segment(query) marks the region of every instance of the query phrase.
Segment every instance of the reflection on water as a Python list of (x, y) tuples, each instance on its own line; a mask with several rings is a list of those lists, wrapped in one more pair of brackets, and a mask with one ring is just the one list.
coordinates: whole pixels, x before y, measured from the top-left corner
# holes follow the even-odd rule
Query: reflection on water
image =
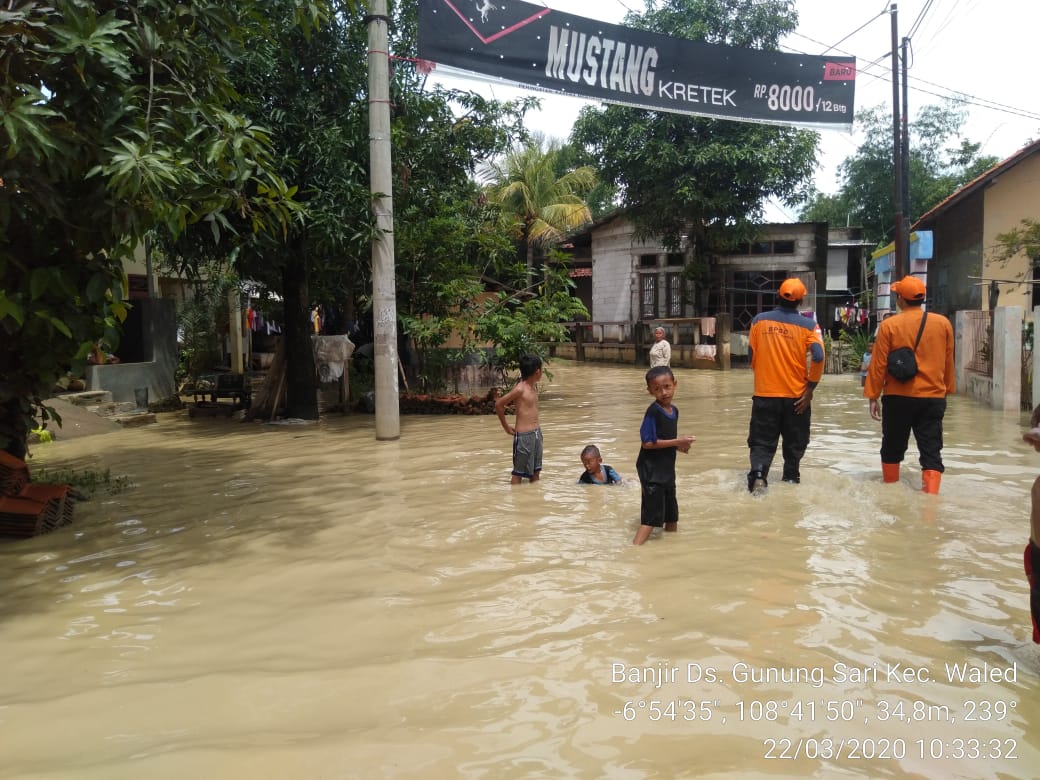
[[(4, 640), (0, 648), (0, 777), (8, 778), (731, 778), (794, 777), (1033, 778), (1040, 770), (1038, 654), (1031, 642), (1021, 552), (1028, 535), (1028, 491), (1040, 461), (1019, 439), (1024, 419), (951, 398), (946, 425), (946, 474), (939, 497), (923, 496), (913, 447), (899, 485), (880, 484), (879, 426), (870, 420), (855, 376), (825, 377), (814, 403), (813, 438), (798, 487), (777, 482), (763, 499), (745, 492), (750, 374), (678, 370), (681, 430), (698, 436), (691, 454), (677, 458), (680, 533), (632, 548), (640, 501), (634, 467), (642, 411), (649, 402), (640, 368), (561, 364), (540, 396), (547, 455), (541, 483), (509, 487), (511, 441), (494, 417), (404, 417), (399, 442), (376, 442), (371, 416), (334, 417), (312, 426), (276, 426), (164, 416), (156, 426), (37, 447), (35, 465), (107, 468), (134, 481), (132, 491), (79, 506), (76, 525), (48, 537), (0, 546)], [(580, 449), (591, 442), (631, 484), (615, 488), (577, 486)]]

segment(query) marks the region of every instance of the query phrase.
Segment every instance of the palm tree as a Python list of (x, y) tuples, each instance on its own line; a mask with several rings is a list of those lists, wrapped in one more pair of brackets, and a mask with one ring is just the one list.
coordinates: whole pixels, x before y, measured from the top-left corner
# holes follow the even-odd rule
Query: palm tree
[(543, 251), (560, 242), (570, 232), (592, 221), (591, 213), (583, 197), (596, 185), (594, 168), (583, 166), (560, 173), (558, 169), (559, 143), (552, 141), (546, 143), (541, 136), (535, 135), (532, 140), (509, 151), (503, 160), (490, 163), (485, 170), (489, 198), (501, 206), (504, 214), (514, 224), (518, 237), (525, 248), (529, 283), (533, 276), (535, 252), (536, 247)]

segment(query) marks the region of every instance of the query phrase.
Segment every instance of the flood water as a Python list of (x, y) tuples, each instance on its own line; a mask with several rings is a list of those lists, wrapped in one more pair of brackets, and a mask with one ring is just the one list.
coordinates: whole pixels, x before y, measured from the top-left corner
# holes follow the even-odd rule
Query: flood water
[[(950, 399), (946, 422), (945, 475), (940, 496), (923, 496), (913, 444), (899, 484), (880, 483), (880, 425), (870, 420), (856, 375), (825, 376), (813, 405), (813, 439), (797, 486), (779, 483), (776, 463), (768, 496), (752, 498), (745, 489), (751, 373), (677, 370), (680, 431), (698, 437), (689, 455), (678, 455), (679, 532), (631, 546), (640, 508), (634, 465), (646, 393), (642, 368), (554, 362), (540, 399), (546, 451), (542, 482), (510, 487), (511, 441), (495, 417), (403, 416), (399, 442), (376, 442), (371, 415), (336, 416), (306, 427), (163, 416), (152, 426), (34, 447), (32, 468), (96, 468), (132, 479), (132, 490), (78, 505), (75, 524), (50, 536), (1, 545), (0, 778), (618, 778), (1033, 778), (1040, 775), (1040, 654), (1031, 639), (1022, 550), (1028, 536), (1029, 487), (1040, 469), (1040, 456), (1019, 440), (1027, 416), (991, 411), (961, 396)], [(578, 486), (580, 449), (591, 441), (630, 484), (618, 487)]]

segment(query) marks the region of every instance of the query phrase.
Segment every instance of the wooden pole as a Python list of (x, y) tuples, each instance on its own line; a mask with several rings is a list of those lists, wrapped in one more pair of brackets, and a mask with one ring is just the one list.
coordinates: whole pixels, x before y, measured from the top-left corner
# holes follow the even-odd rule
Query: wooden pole
[(410, 392), (410, 387), (409, 387), (405, 371), (402, 362), (398, 359), (398, 366), (400, 374), (401, 379), (405, 387), (406, 392)]
[(285, 382), (285, 372), (283, 367), (283, 371), (280, 377), (271, 410), (270, 420), (273, 421), (276, 415), (282, 392)]

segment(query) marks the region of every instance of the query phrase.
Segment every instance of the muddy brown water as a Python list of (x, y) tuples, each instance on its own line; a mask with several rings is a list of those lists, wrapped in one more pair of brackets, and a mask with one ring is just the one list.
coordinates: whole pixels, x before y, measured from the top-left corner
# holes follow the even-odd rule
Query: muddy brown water
[[(798, 487), (776, 482), (764, 498), (745, 492), (751, 373), (677, 370), (681, 430), (698, 436), (690, 455), (678, 456), (679, 533), (631, 547), (640, 503), (634, 468), (641, 415), (649, 401), (640, 368), (556, 362), (540, 398), (547, 457), (541, 483), (509, 487), (511, 441), (494, 417), (402, 416), (400, 441), (376, 443), (371, 416), (332, 417), (308, 426), (253, 424), (165, 415), (153, 426), (34, 447), (33, 468), (100, 468), (132, 479), (132, 490), (79, 505), (75, 525), (46, 537), (0, 545), (3, 641), (0, 645), (0, 772), (2, 778), (790, 778), (1033, 778), (1040, 775), (1040, 655), (1031, 641), (1022, 552), (1028, 533), (1028, 495), (1040, 458), (1019, 440), (1026, 416), (994, 412), (960, 396), (950, 399), (944, 454), (947, 470), (939, 497), (922, 495), (913, 445), (899, 485), (880, 484), (879, 425), (871, 421), (855, 375), (825, 376), (814, 402), (813, 438)], [(619, 487), (578, 486), (580, 449), (591, 441), (630, 484)]]

